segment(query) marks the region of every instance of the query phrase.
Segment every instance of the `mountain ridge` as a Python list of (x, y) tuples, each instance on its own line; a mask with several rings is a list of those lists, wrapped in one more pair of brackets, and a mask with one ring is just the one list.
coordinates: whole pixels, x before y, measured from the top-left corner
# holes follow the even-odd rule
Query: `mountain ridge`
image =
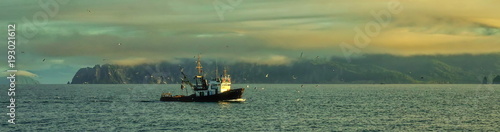
[[(489, 83), (493, 83), (494, 77), (500, 74), (500, 54), (468, 55), (437, 55), (433, 56), (429, 55), (425, 56), (398, 56), (382, 54), (374, 54), (361, 57), (355, 58), (349, 63), (342, 58), (334, 57), (330, 59), (299, 59), (287, 65), (264, 65), (252, 63), (244, 63), (242, 62), (226, 65), (233, 79), (233, 83), (330, 83), (381, 84), (476, 84), (484, 83), (484, 77)], [(184, 68), (186, 75), (196, 75), (195, 65), (192, 59), (183, 59), (178, 63), (163, 62), (152, 64), (145, 64), (133, 66), (124, 66), (108, 64), (100, 65), (96, 65), (93, 67), (81, 68), (72, 79), (71, 84), (141, 84), (180, 83), (180, 68)], [(215, 76), (215, 69), (217, 66), (209, 61), (202, 61), (205, 73), (210, 77)]]

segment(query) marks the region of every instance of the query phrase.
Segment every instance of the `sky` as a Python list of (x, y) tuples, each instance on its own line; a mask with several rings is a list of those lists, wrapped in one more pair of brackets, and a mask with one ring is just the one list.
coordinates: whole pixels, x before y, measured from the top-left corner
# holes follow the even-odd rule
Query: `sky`
[[(17, 69), (45, 84), (64, 83), (70, 80), (79, 68), (90, 67), (99, 64), (133, 65), (163, 61), (175, 62), (182, 58), (191, 58), (199, 54), (206, 58), (211, 58), (231, 62), (248, 62), (271, 65), (284, 65), (298, 59), (302, 53), (304, 58), (339, 56), (348, 58), (363, 54), (389, 54), (405, 56), (414, 55), (459, 54), (483, 54), (500, 52), (500, 1), (494, 0), (457, 1), (453, 0), (315, 0), (146, 0), (139, 1), (135, 0), (47, 0), (33, 1), (1, 0), (0, 5), (0, 30), (7, 31), (7, 24), (16, 23), (16, 57)], [(0, 70), (5, 71), (8, 65), (1, 65)], [(0, 61), (7, 62), (7, 57), (1, 57)], [(7, 38), (7, 34), (0, 34), (1, 38)], [(6, 55), (6, 50), (1, 50), (0, 54)]]

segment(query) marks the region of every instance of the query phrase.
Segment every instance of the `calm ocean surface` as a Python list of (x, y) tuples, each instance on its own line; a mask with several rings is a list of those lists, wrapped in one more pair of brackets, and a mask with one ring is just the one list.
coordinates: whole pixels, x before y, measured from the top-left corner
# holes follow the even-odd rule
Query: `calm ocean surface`
[[(158, 101), (162, 92), (171, 92), (175, 94), (185, 94), (178, 85), (138, 85), (19, 85), (16, 90), (16, 125), (7, 124), (8, 116), (8, 110), (7, 86), (1, 85), (0, 103), (2, 107), (0, 116), (1, 122), (0, 131), (100, 131), (425, 131), (429, 130), (460, 131), (470, 130), (477, 131), (500, 131), (500, 85), (481, 85), (477, 84), (457, 85), (350, 85), (319, 85), (307, 84), (302, 87), (298, 84), (250, 84), (243, 95), (247, 102), (235, 103), (163, 102)], [(246, 87), (246, 85), (233, 85), (233, 87)]]

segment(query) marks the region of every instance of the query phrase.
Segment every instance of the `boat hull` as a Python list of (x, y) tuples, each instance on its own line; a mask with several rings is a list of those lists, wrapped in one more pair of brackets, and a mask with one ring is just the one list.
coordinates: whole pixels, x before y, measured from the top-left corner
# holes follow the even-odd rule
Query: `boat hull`
[(172, 101), (191, 102), (215, 102), (228, 100), (239, 99), (241, 98), (244, 91), (244, 88), (241, 88), (237, 89), (232, 89), (222, 93), (214, 95), (206, 96), (196, 96), (193, 94), (189, 96), (185, 96), (179, 95), (171, 97), (162, 97), (161, 96), (160, 101)]

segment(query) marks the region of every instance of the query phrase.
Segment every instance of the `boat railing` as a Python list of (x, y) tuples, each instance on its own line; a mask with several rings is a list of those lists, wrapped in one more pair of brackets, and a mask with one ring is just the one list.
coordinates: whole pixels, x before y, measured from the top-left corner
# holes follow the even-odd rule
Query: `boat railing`
[(161, 97), (172, 97), (172, 95), (169, 91), (169, 93), (162, 93)]

